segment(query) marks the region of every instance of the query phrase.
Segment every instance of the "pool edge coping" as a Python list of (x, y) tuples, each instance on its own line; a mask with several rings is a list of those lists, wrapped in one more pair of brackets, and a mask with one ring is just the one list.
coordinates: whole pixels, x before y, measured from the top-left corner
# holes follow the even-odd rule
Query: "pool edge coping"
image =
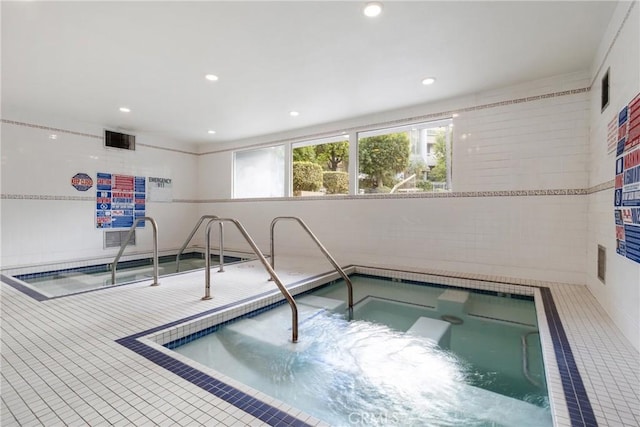
[[(558, 418), (566, 413), (571, 426), (598, 426), (597, 422), (573, 355), (568, 339), (553, 299), (551, 290), (548, 286), (519, 284), (466, 277), (447, 276), (439, 274), (421, 273), (383, 268), (352, 265), (344, 267), (352, 273), (367, 275), (364, 271), (376, 271), (379, 277), (393, 280), (393, 276), (380, 276), (381, 272), (392, 272), (401, 280), (413, 281), (413, 278), (401, 279), (397, 276), (402, 274), (416, 277), (433, 276), (448, 280), (479, 282), (496, 285), (507, 291), (524, 291), (521, 295), (531, 295), (535, 302), (541, 301), (543, 310), (536, 310), (539, 320), (541, 311), (546, 325), (553, 348), (553, 368), (557, 371), (561, 381), (562, 397), (559, 390), (553, 390), (555, 398), (552, 398), (551, 388), (554, 387), (550, 381), (548, 369), (545, 369), (553, 426), (565, 425)], [(265, 299), (271, 296), (278, 297), (278, 293), (270, 291), (238, 301), (118, 339), (118, 343), (211, 393), (268, 424), (272, 421), (277, 423), (269, 425), (286, 425), (305, 426), (309, 424), (234, 387), (216, 378), (186, 364), (144, 343), (140, 340), (164, 330), (243, 305), (255, 300)], [(318, 286), (317, 280), (331, 276), (331, 272), (318, 275), (287, 285), (288, 289), (305, 286)], [(166, 366), (158, 363), (157, 359), (176, 361), (181, 368), (175, 372), (170, 362)], [(545, 362), (551, 358), (543, 346), (543, 355)], [(465, 282), (464, 288), (483, 290)], [(560, 408), (555, 405), (557, 399), (565, 404)], [(444, 283), (444, 286), (461, 287), (457, 285)], [(285, 418), (289, 424), (281, 424)], [(295, 294), (305, 292), (301, 290)]]

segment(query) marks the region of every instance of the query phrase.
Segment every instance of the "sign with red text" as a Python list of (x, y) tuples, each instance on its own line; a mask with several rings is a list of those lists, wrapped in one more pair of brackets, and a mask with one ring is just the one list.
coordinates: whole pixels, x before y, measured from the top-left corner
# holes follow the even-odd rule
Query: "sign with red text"
[(621, 255), (636, 262), (640, 263), (640, 93), (626, 106), (620, 112), (618, 116), (618, 125), (615, 169), (614, 192), (614, 213), (616, 228), (616, 252)]
[[(145, 212), (146, 195), (145, 192), (145, 177), (141, 177), (106, 173), (97, 173), (96, 196), (96, 228), (130, 228), (138, 217), (145, 217)], [(144, 227), (144, 223), (140, 223), (137, 227)]]
[(84, 173), (76, 173), (71, 179), (71, 184), (76, 190), (81, 191), (86, 191), (93, 186), (93, 180), (88, 174)]

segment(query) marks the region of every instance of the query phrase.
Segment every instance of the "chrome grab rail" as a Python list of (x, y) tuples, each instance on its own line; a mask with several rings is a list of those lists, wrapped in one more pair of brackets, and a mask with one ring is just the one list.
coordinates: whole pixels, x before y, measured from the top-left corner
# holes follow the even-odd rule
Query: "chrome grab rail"
[(526, 379), (533, 385), (537, 387), (541, 387), (540, 383), (532, 377), (529, 371), (528, 360), (528, 351), (527, 346), (528, 348), (527, 340), (528, 336), (534, 334), (539, 334), (539, 331), (531, 331), (521, 336), (522, 350), (522, 359), (523, 373)]
[(294, 220), (303, 228), (316, 244), (344, 280), (348, 289), (348, 304), (349, 312), (352, 313), (353, 307), (353, 287), (352, 282), (328, 251), (304, 222), (298, 217), (287, 216), (275, 217), (271, 223), (270, 233), (271, 267), (275, 270), (275, 253), (274, 234), (275, 224), (281, 220)]
[(118, 253), (113, 261), (111, 270), (112, 276), (112, 285), (116, 285), (116, 272), (117, 264), (125, 249), (131, 237), (139, 222), (147, 220), (152, 224), (153, 230), (153, 282), (150, 286), (158, 286), (158, 227), (156, 221), (150, 217), (139, 217), (134, 222), (129, 231), (125, 240), (122, 244)]
[(296, 343), (298, 340), (298, 313), (297, 306), (294, 299), (279, 278), (276, 273), (241, 223), (235, 219), (227, 218), (216, 218), (210, 220), (206, 226), (205, 271), (205, 296), (202, 297), (202, 301), (211, 299), (210, 290), (210, 238), (211, 226), (215, 223), (229, 222), (233, 223), (243, 236), (263, 265), (291, 307), (292, 317), (292, 342)]
[[(183, 245), (178, 252), (176, 258), (176, 272), (179, 272), (180, 257), (204, 220), (205, 219), (216, 219), (219, 217), (215, 215), (203, 215), (199, 220), (196, 225), (193, 229)], [(219, 248), (220, 267), (219, 272), (224, 272), (224, 235), (223, 224), (224, 223), (220, 222), (220, 244), (219, 242), (220, 250)]]

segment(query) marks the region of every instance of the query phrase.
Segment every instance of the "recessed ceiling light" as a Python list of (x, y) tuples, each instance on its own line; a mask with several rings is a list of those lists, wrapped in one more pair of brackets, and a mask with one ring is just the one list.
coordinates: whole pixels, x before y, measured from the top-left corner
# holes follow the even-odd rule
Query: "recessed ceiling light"
[(365, 6), (364, 10), (363, 11), (366, 17), (374, 17), (379, 16), (382, 10), (382, 3), (378, 2), (368, 2)]
[(219, 79), (218, 76), (212, 74), (209, 74), (205, 75), (205, 78), (210, 81), (217, 81)]
[(293, 117), (299, 116), (299, 112), (297, 111), (291, 111), (290, 110), (289, 115)]
[(49, 139), (55, 140), (59, 137), (55, 134), (50, 134), (49, 137)]
[(121, 112), (128, 113), (131, 111), (128, 107), (120, 107), (119, 109)]
[(208, 134), (214, 134), (217, 132), (214, 130), (208, 130)]
[(427, 77), (423, 79), (422, 82), (423, 85), (430, 85), (432, 84), (437, 80), (433, 77)]
[(459, 117), (459, 114), (458, 113), (454, 113), (453, 112), (452, 117), (455, 118)]

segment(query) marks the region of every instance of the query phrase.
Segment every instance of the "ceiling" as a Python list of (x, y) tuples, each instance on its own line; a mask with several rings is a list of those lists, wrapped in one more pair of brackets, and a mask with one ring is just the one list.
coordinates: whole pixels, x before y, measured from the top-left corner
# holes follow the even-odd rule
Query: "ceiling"
[[(2, 114), (5, 119), (33, 121), (53, 117), (129, 131), (159, 135), (181, 143), (214, 144), (325, 123), (429, 102), (521, 82), (589, 68), (617, 3), (608, 1), (470, 1), (385, 2), (382, 15), (369, 19), (362, 14), (363, 2), (289, 1), (103, 2), (2, 2)], [(423, 86), (420, 81), (430, 75), (437, 79), (433, 85)], [(209, 72), (220, 77), (215, 83), (204, 78)], [(118, 111), (123, 106), (130, 108), (129, 114)], [(294, 110), (300, 113), (296, 118), (288, 114)]]

